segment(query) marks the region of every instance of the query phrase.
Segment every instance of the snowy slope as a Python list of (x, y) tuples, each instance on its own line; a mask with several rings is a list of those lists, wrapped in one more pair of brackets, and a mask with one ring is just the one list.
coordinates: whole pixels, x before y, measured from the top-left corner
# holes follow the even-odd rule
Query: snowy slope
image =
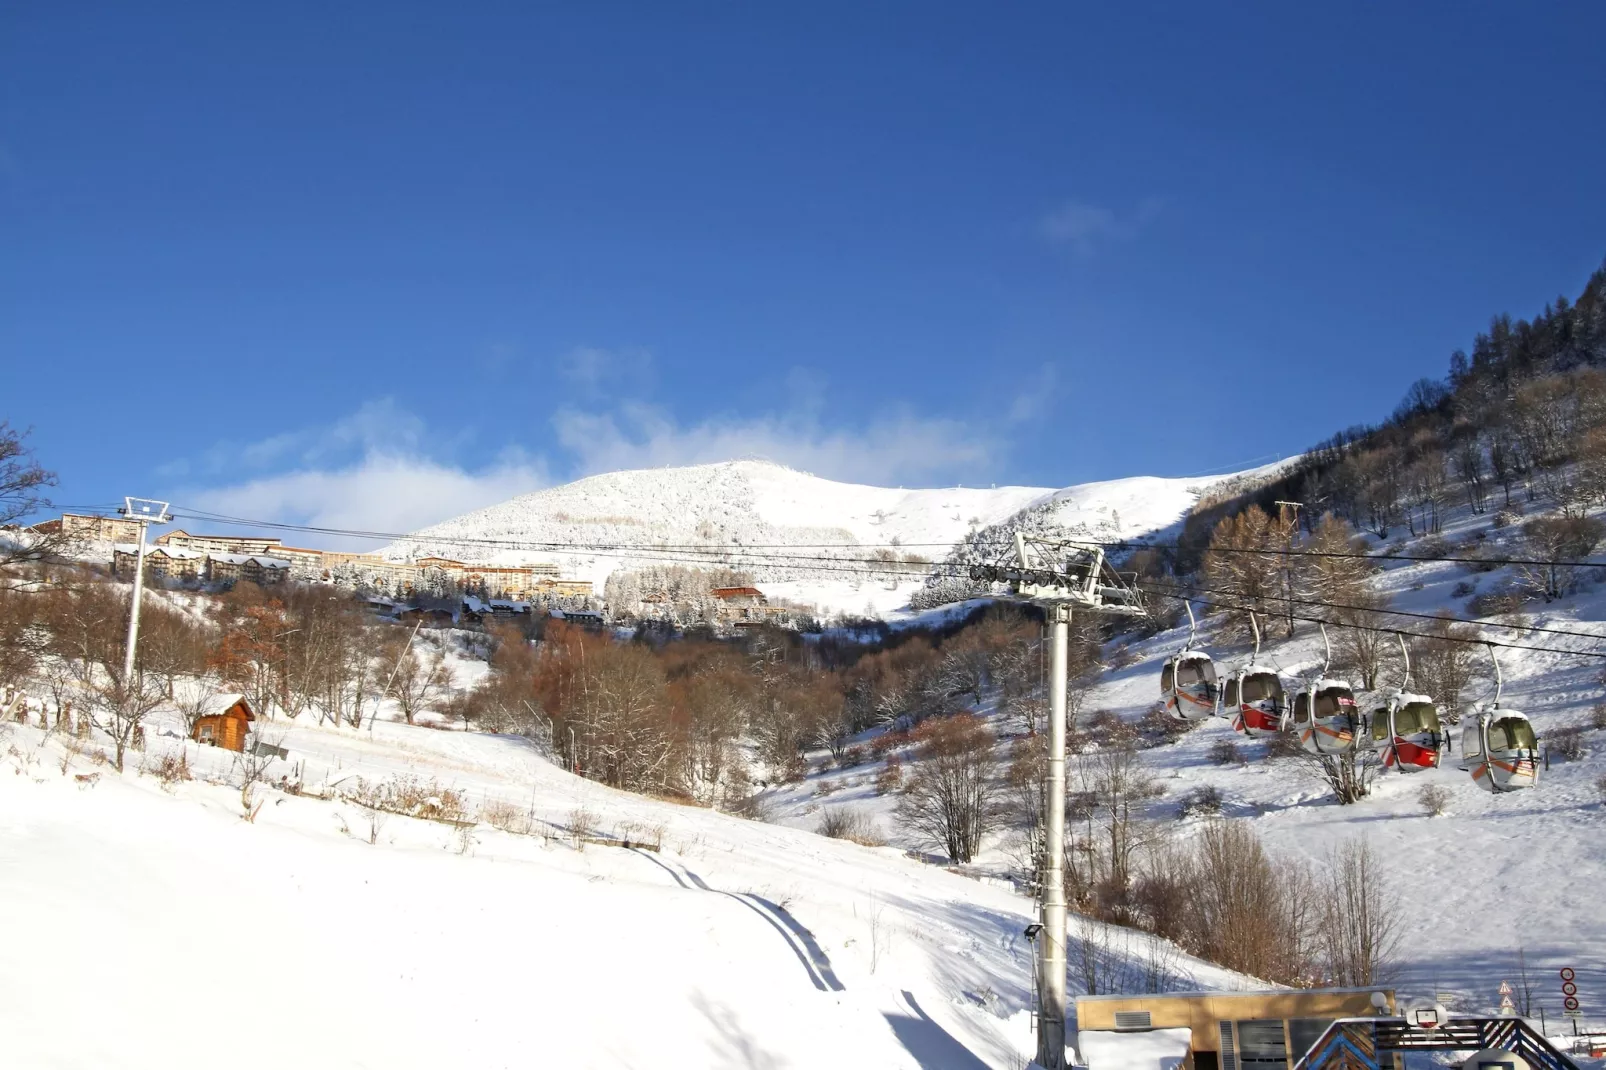
[[(1030, 1050), (1031, 949), (1021, 937), (1033, 904), (1015, 894), (880, 850), (613, 791), (567, 774), (533, 752), (527, 741), (380, 723), (372, 733), (280, 721), (261, 727), (288, 747), (308, 787), (409, 774), (464, 792), (476, 810), (497, 799), (534, 819), (532, 836), (390, 815), (370, 844), (366, 813), (352, 803), (258, 789), (265, 804), (253, 824), (242, 821), (239, 788), (197, 780), (170, 785), (65, 755), (60, 741), (32, 728), (0, 727), (0, 901), (27, 911), (28, 925), (13, 926), (0, 965), (0, 1027), (15, 1065), (164, 1067), (239, 1066), (887, 1067), (1019, 1070)], [(148, 761), (185, 750), (198, 777), (229, 778), (228, 754), (162, 734), (156, 719)], [(576, 824), (661, 845), (661, 851), (576, 844), (564, 830)], [(1176, 985), (1242, 985), (1217, 968), (1180, 957), (1170, 973)], [(196, 1013), (223, 995), (242, 1017)], [(95, 1028), (80, 1027), (92, 1004)]]
[[(792, 551), (853, 561), (864, 558), (869, 548), (891, 546), (938, 561), (969, 535), (1029, 515), (1075, 531), (1107, 537), (1132, 537), (1164, 529), (1184, 516), (1203, 488), (1232, 476), (1180, 479), (1140, 477), (1055, 489), (1034, 487), (891, 489), (834, 482), (768, 462), (738, 461), (686, 467), (608, 473), (527, 495), (426, 528), (384, 550), (391, 557), (419, 557), (438, 553), (469, 561), (506, 564), (554, 560), (570, 575), (592, 580), (598, 590), (613, 569), (643, 567), (685, 557), (650, 547), (745, 547), (729, 561), (754, 575), (773, 596), (813, 601), (828, 610), (860, 611), (868, 604), (881, 613), (903, 604), (918, 581), (891, 583), (880, 577), (846, 576), (797, 568), (795, 562), (765, 560)], [(561, 549), (576, 544), (598, 547), (589, 553)]]
[[(1489, 639), (1564, 652), (1503, 649), (1498, 653), (1505, 678), (1502, 706), (1528, 713), (1542, 739), (1567, 726), (1584, 729), (1582, 759), (1554, 761), (1536, 789), (1495, 796), (1480, 790), (1456, 764), (1460, 741), (1438, 770), (1380, 776), (1370, 797), (1350, 806), (1338, 806), (1304, 764), (1294, 759), (1268, 760), (1266, 743), (1244, 739), (1223, 720), (1207, 721), (1174, 744), (1142, 751), (1142, 758), (1166, 790), (1149, 812), (1162, 830), (1183, 840), (1197, 833), (1204, 818), (1177, 819), (1178, 804), (1192, 792), (1207, 785), (1222, 792), (1226, 817), (1251, 823), (1271, 849), (1318, 864), (1343, 842), (1362, 837), (1382, 854), (1385, 884), (1402, 902), (1401, 990), (1415, 996), (1449, 995), (1457, 1010), (1495, 1011), (1502, 979), (1518, 985), (1524, 965), (1554, 1032), (1562, 998), (1557, 970), (1573, 967), (1584, 999), (1585, 1026), (1606, 1027), (1606, 913), (1600, 909), (1606, 865), (1606, 788), (1606, 729), (1592, 729), (1592, 707), (1606, 701), (1602, 672), (1606, 661), (1566, 653), (1606, 655), (1606, 584), (1598, 584), (1557, 602), (1530, 604), (1527, 625), (1585, 632), (1581, 637), (1483, 627)], [(850, 806), (870, 816), (895, 845), (916, 846), (893, 816), (894, 800), (873, 791), (879, 763), (811, 775), (805, 783), (771, 790), (777, 820), (813, 830), (825, 809)], [(1401, 610), (1469, 616), (1469, 595), (1457, 585), (1469, 581), (1482, 591), (1497, 590), (1511, 578), (1507, 570), (1473, 574), (1450, 562), (1393, 564), (1372, 581)], [(1140, 718), (1158, 702), (1160, 662), (1184, 643), (1186, 627), (1133, 646), (1138, 662), (1107, 673), (1086, 698), (1083, 711), (1111, 710), (1128, 719)], [(1293, 640), (1274, 628), (1262, 652), (1290, 686), (1322, 665), (1322, 641), (1312, 624), (1302, 624)], [(1516, 528), (1498, 530), (1462, 509), (1454, 511), (1443, 535), (1452, 542), (1482, 534), (1497, 553), (1519, 556)], [(1214, 621), (1206, 617), (1199, 640), (1225, 670), (1248, 657), (1247, 645), (1215, 642)], [(1464, 708), (1493, 696), (1489, 657), (1478, 649), (1473, 682), (1462, 695)], [(1416, 796), (1429, 783), (1448, 790), (1449, 804), (1441, 816), (1428, 816)], [(1243, 765), (1218, 766), (1210, 761), (1211, 745), (1230, 740), (1243, 752)], [(982, 860), (984, 868), (1003, 871), (1013, 863), (1005, 842), (997, 839)], [(1368, 710), (1399, 682), (1396, 675), (1375, 696), (1357, 692)], [(987, 706), (980, 712), (996, 718), (1001, 734), (1020, 730)], [(1406, 544), (1405, 553), (1432, 553), (1419, 541)], [(1428, 622), (1397, 620), (1398, 626), (1413, 631)], [(817, 767), (828, 757), (822, 750), (810, 756)]]

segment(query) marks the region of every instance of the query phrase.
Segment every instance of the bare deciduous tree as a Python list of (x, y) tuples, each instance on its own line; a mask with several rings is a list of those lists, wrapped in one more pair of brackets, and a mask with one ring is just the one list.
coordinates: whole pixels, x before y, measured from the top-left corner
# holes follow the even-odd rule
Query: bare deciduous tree
[(18, 530), (5, 530), (51, 506), (43, 493), (45, 489), (56, 485), (56, 475), (40, 466), (26, 441), (27, 433), (18, 431), (5, 421), (0, 421), (0, 588), (18, 590), (32, 586), (25, 579), (26, 567), (53, 560), (63, 548), (63, 536), (59, 531), (46, 533)]
[(993, 735), (979, 719), (969, 714), (959, 714), (927, 721), (915, 731), (919, 764), (905, 785), (897, 810), (909, 827), (934, 844), (941, 845), (953, 862), (969, 863), (1000, 816)]
[(437, 699), (441, 697), (450, 680), (442, 653), (427, 654), (414, 648), (409, 648), (402, 653), (388, 692), (397, 702), (408, 725), (414, 724), (417, 714), (430, 710)]
[(1389, 981), (1401, 935), (1401, 921), (1398, 902), (1384, 884), (1378, 858), (1365, 840), (1353, 840), (1329, 853), (1322, 888), (1323, 912), (1321, 927), (1327, 982), (1341, 987), (1368, 987)]
[(1579, 566), (1567, 563), (1588, 557), (1606, 535), (1606, 523), (1590, 517), (1546, 516), (1529, 521), (1523, 528), (1524, 543), (1533, 558), (1546, 564), (1518, 566), (1518, 582), (1548, 601), (1568, 595), (1576, 589), (1581, 571)]

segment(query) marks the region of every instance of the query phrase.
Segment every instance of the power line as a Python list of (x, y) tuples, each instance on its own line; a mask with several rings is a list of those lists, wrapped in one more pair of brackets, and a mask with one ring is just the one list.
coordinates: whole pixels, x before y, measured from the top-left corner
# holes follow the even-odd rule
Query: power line
[(641, 556), (670, 553), (708, 557), (733, 555), (769, 562), (830, 560), (836, 562), (883, 566), (889, 571), (904, 573), (930, 570), (940, 564), (925, 560), (900, 562), (886, 557), (825, 556), (820, 554), (755, 552), (772, 548), (803, 550), (840, 546), (845, 549), (881, 548), (870, 544), (718, 544), (595, 542), (574, 542), (551, 540), (502, 539), (466, 536), (405, 534), (356, 529), (345, 529), (254, 520), (191, 512), (174, 514), (181, 519), (196, 519), (268, 529), (345, 537), (378, 539), (427, 545), (470, 546), (582, 554)]
[[(1316, 600), (1286, 597), (1281, 595), (1267, 595), (1268, 602), (1311, 606), (1359, 612), (1373, 612), (1378, 614), (1497, 628), (1520, 632), (1536, 632), (1588, 639), (1597, 641), (1606, 640), (1606, 635), (1540, 626), (1527, 626), (1484, 621), (1445, 614), (1430, 614), (1372, 606), (1359, 606)], [(1169, 584), (1156, 580), (1146, 580), (1141, 582), (1171, 587), (1174, 592), (1187, 592), (1195, 589), (1179, 584)], [(1206, 588), (1197, 588), (1204, 593), (1231, 596), (1232, 593)], [(1176, 593), (1173, 597), (1190, 598), (1187, 593)], [(1263, 609), (1254, 612), (1270, 612)]]
[[(1458, 637), (1451, 635), (1436, 635), (1386, 627), (1367, 629), (1382, 633), (1423, 639), (1448, 641), (1518, 650), (1549, 653), (1565, 656), (1587, 657), (1606, 660), (1606, 652), (1583, 651), (1519, 644), (1481, 638)], [(1258, 613), (1264, 611), (1256, 608), (1203, 599), (1192, 599), (1198, 604), (1224, 609)], [(1338, 627), (1346, 626), (1341, 622), (1295, 614), (1292, 619), (1306, 622)], [(1456, 620), (1455, 622), (1482, 626), (1485, 622)]]
[(1451, 555), (1419, 555), (1396, 553), (1374, 553), (1250, 547), (1186, 547), (1179, 539), (1165, 542), (1126, 541), (1100, 544), (1107, 550), (1176, 549), (1192, 549), (1200, 553), (1229, 554), (1234, 553), (1282, 556), (1356, 559), (1364, 560), (1476, 564), (1490, 566), (1520, 565), (1550, 567), (1606, 567), (1606, 560), (1557, 560), (1551, 561), (1521, 558), (1474, 557)]

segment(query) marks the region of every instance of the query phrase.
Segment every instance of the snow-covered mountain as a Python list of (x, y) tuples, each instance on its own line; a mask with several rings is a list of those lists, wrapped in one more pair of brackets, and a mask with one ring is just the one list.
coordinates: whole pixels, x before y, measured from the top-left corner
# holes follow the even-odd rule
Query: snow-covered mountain
[(709, 564), (728, 562), (753, 574), (770, 593), (812, 602), (828, 610), (891, 609), (903, 604), (919, 580), (894, 583), (875, 577), (836, 578), (779, 557), (791, 550), (855, 561), (876, 547), (939, 561), (970, 535), (1024, 516), (1102, 537), (1129, 538), (1161, 530), (1183, 517), (1206, 487), (1234, 477), (1175, 478), (1136, 477), (1063, 488), (1023, 487), (904, 489), (840, 483), (764, 461), (747, 460), (693, 466), (606, 473), (526, 495), (425, 528), (383, 551), (396, 559), (440, 554), (471, 562), (508, 565), (542, 561), (558, 563), (566, 575), (592, 580), (599, 588), (613, 570), (663, 563), (668, 555), (684, 559), (684, 548), (743, 548), (723, 558), (709, 554)]

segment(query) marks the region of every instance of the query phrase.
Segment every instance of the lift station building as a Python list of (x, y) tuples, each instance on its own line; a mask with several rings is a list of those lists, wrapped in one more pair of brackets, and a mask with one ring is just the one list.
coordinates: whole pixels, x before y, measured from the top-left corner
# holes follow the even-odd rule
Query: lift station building
[(1082, 996), (1075, 999), (1079, 1061), (1091, 1070), (1287, 1070), (1316, 1042), (1335, 1019), (1396, 1014), (1395, 993), (1385, 988), (1287, 989), (1237, 992), (1183, 992), (1159, 994)]

